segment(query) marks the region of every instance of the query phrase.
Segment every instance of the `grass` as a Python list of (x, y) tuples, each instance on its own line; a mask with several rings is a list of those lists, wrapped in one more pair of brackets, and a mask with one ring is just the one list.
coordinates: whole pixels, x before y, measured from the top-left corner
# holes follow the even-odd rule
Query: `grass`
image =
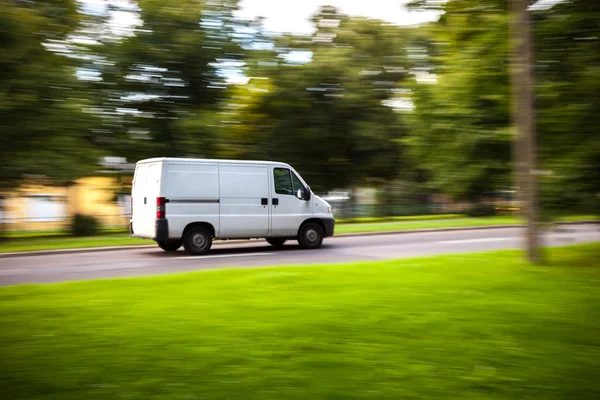
[[(470, 218), (455, 214), (444, 214), (440, 215), (376, 218), (362, 218), (337, 222), (335, 230), (336, 235), (366, 232), (384, 232), (419, 229), (475, 227), (498, 225), (516, 225), (522, 222), (516, 215), (507, 215), (491, 217)], [(63, 231), (32, 232), (17, 232), (9, 233), (8, 237), (0, 243), (0, 253), (63, 249), (86, 248), (113, 246), (149, 245), (154, 243), (148, 240), (131, 238), (128, 234), (117, 228), (110, 228), (101, 235), (89, 237), (75, 237), (69, 236)], [(597, 220), (591, 216), (574, 216), (562, 220), (570, 222), (586, 220)]]
[[(72, 237), (68, 230), (62, 229), (56, 229), (54, 230), (40, 230), (18, 231), (12, 231), (4, 232), (3, 235), (5, 238), (10, 239), (53, 238), (58, 237)], [(100, 232), (101, 235), (119, 234), (127, 233), (129, 228), (125, 227), (118, 227), (103, 227)]]
[(460, 218), (465, 218), (465, 214), (434, 214), (430, 215), (401, 216), (373, 217), (359, 217), (347, 219), (335, 219), (338, 224), (370, 223), (391, 222), (401, 222), (418, 221), (441, 220), (446, 220)]
[(600, 394), (600, 269), (600, 243), (548, 250), (550, 262), (537, 268), (522, 262), (518, 253), (512, 251), (341, 265), (225, 270), (143, 278), (105, 280), (46, 285), (23, 285), (0, 289), (0, 384), (6, 398), (17, 399), (279, 399), (544, 399), (597, 399)]
[(142, 239), (132, 238), (127, 234), (112, 234), (108, 235), (83, 237), (58, 237), (26, 238), (8, 239), (0, 243), (0, 253), (49, 250), (87, 248), (117, 246), (149, 245), (154, 243), (151, 241)]
[(340, 234), (366, 232), (371, 232), (421, 229), (436, 228), (459, 227), (473, 227), (499, 225), (511, 225), (520, 224), (521, 220), (518, 217), (511, 215), (501, 216), (474, 218), (463, 217), (461, 218), (443, 219), (417, 220), (365, 223), (340, 224), (335, 227), (336, 234)]
[[(481, 227), (497, 225), (516, 225), (524, 223), (517, 215), (512, 214), (489, 217), (470, 218), (459, 214), (444, 214), (444, 219), (437, 215), (410, 217), (393, 217), (380, 220), (369, 218), (354, 220), (337, 224), (335, 230), (336, 234), (340, 234), (367, 232), (378, 232), (408, 230), (421, 229), (446, 228)], [(589, 215), (580, 215), (561, 218), (557, 222), (598, 221), (597, 217)], [(361, 221), (371, 220), (371, 222), (363, 222)]]

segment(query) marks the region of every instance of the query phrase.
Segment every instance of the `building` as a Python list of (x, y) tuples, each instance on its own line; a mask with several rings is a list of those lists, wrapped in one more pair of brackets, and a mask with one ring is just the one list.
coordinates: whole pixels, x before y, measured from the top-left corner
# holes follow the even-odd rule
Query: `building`
[(105, 168), (91, 176), (82, 177), (66, 185), (58, 186), (41, 177), (26, 177), (21, 186), (10, 192), (1, 195), (0, 220), (3, 230), (10, 231), (51, 230), (67, 228), (72, 217), (76, 214), (83, 214), (96, 217), (103, 226), (110, 227), (127, 226), (129, 221), (131, 184), (133, 176), (133, 165), (125, 164), (122, 159), (108, 158), (102, 163)]

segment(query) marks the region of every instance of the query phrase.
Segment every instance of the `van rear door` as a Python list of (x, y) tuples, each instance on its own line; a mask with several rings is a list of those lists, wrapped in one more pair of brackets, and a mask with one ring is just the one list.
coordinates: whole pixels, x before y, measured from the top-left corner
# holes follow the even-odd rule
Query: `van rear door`
[(140, 164), (136, 166), (132, 188), (132, 223), (133, 235), (148, 238), (154, 238), (155, 234), (156, 204), (157, 198), (159, 194), (161, 171), (161, 163), (154, 163), (150, 164)]
[(139, 235), (142, 230), (144, 211), (144, 202), (146, 177), (148, 165), (144, 164), (138, 164), (136, 166), (132, 184), (131, 207), (131, 212), (132, 234)]

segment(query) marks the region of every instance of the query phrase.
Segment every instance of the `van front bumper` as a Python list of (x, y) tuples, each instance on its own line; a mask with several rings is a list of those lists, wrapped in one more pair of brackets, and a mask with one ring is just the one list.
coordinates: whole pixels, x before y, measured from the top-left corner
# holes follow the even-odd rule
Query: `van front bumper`
[(323, 218), (322, 221), (325, 227), (325, 237), (333, 236), (334, 234), (335, 220), (332, 218)]

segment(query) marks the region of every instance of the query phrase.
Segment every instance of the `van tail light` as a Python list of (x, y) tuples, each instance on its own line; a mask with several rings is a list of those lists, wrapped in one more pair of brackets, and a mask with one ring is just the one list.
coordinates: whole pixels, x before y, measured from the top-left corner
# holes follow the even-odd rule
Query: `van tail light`
[(133, 218), (133, 196), (130, 196), (130, 218)]
[(158, 197), (157, 199), (156, 197), (156, 219), (162, 219), (166, 218), (166, 205), (167, 201), (166, 198), (162, 197)]

